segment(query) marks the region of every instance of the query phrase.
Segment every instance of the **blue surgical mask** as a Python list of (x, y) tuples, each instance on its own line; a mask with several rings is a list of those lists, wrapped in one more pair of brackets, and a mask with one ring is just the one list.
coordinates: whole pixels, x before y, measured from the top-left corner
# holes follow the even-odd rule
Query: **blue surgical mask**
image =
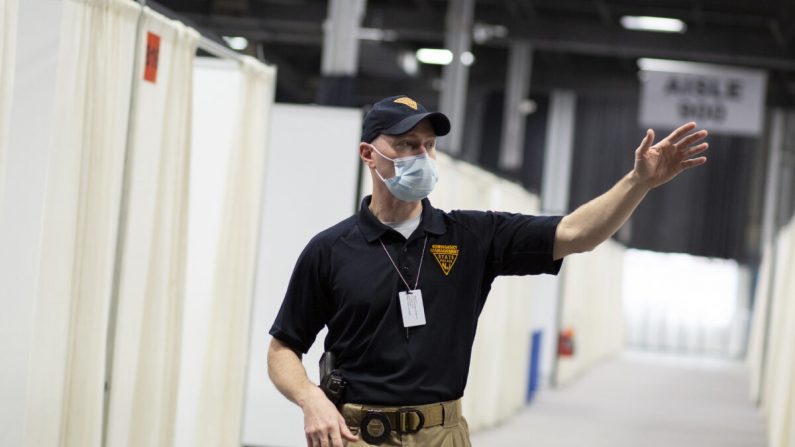
[(376, 169), (375, 171), (378, 176), (384, 183), (388, 190), (397, 198), (404, 201), (411, 202), (422, 200), (429, 195), (435, 186), (438, 180), (438, 174), (434, 160), (424, 153), (413, 156), (392, 159), (382, 154), (374, 145), (370, 146), (382, 157), (393, 162), (395, 170), (395, 176), (389, 179), (385, 179)]

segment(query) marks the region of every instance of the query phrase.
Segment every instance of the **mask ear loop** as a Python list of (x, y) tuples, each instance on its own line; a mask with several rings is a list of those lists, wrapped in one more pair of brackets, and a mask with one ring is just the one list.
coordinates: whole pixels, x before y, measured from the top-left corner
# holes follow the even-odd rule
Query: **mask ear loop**
[(373, 145), (369, 143), (367, 144), (377, 153), (383, 158), (390, 161), (394, 163), (395, 161), (396, 160), (388, 157), (387, 157), (383, 154)]
[[(369, 143), (367, 144), (379, 155), (383, 158), (392, 162), (394, 167), (394, 159), (389, 158), (384, 155), (373, 145)], [(380, 174), (376, 168), (373, 168), (377, 175), (382, 181), (382, 182), (386, 183), (386, 179)]]

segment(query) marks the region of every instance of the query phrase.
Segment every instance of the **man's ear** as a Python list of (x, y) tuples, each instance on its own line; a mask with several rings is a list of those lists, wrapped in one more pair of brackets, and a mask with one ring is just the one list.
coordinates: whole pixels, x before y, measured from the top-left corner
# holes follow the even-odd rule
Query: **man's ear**
[(371, 145), (365, 142), (361, 142), (359, 147), (360, 153), (360, 157), (364, 164), (373, 170), (375, 168), (374, 153), (373, 149)]

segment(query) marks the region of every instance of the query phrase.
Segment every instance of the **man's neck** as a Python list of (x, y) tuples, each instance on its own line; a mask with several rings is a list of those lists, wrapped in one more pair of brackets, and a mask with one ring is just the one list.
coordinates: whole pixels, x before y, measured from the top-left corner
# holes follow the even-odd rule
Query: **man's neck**
[(422, 213), (422, 205), (421, 201), (413, 202), (406, 202), (397, 199), (388, 192), (384, 193), (379, 191), (374, 191), (369, 207), (374, 216), (382, 222), (392, 222), (390, 223), (402, 222), (416, 217)]

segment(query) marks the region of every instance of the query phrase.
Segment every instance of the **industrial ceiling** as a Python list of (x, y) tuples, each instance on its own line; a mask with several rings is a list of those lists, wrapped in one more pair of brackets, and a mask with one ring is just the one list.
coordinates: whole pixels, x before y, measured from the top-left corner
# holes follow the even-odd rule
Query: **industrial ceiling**
[[(562, 87), (612, 92), (623, 79), (637, 71), (635, 60), (640, 57), (656, 57), (769, 69), (771, 101), (790, 101), (795, 94), (795, 3), (787, 0), (478, 0), (475, 6), (472, 49), (476, 62), (471, 66), (470, 83), (473, 87), (504, 84), (508, 45), (515, 40), (528, 40), (534, 48), (533, 91)], [(217, 36), (242, 36), (250, 42), (246, 51), (279, 65), (278, 99), (291, 102), (313, 102), (317, 93), (323, 40), (323, 25), (328, 9), (326, 0), (158, 0), (160, 4), (178, 13), (206, 33)], [(397, 91), (410, 92), (433, 105), (440, 86), (441, 68), (422, 64), (418, 73), (410, 76), (400, 65), (400, 58), (422, 47), (443, 47), (448, 2), (444, 0), (368, 0), (360, 34), (359, 68), (353, 105), (363, 105)], [(687, 24), (685, 33), (657, 33), (627, 30), (620, 25), (620, 18), (628, 15), (678, 18)]]
[[(577, 109), (570, 202), (570, 210), (607, 188), (631, 168), (632, 152), (645, 131), (638, 122), (639, 82), (638, 58), (659, 58), (754, 68), (767, 72), (766, 107), (795, 107), (795, 0), (475, 0), (471, 42), (474, 63), (469, 67), (463, 140), (457, 156), (515, 180), (532, 191), (540, 191), (550, 92), (564, 90), (577, 94)], [(760, 260), (759, 240), (769, 140), (767, 131), (756, 137), (712, 135), (708, 166), (650, 194), (617, 238), (630, 247), (737, 259), (753, 265)], [(175, 15), (220, 42), (223, 37), (245, 37), (248, 45), (242, 51), (278, 66), (277, 102), (324, 103), (324, 78), (321, 71), (325, 22), (329, 7), (327, 0), (154, 0)], [(359, 35), (358, 69), (345, 105), (363, 107), (383, 97), (406, 93), (430, 108), (439, 110), (444, 70), (438, 65), (416, 64), (414, 72), (405, 64), (421, 48), (444, 48), (449, 1), (443, 0), (367, 0)], [(510, 48), (517, 42), (527, 42), (532, 49), (529, 96), (534, 108), (527, 111), (522, 166), (507, 170), (498, 163)], [(665, 33), (628, 30), (621, 24), (624, 16), (652, 16), (679, 19), (687, 26), (684, 33)], [(795, 148), (795, 130), (784, 136)], [(792, 215), (791, 205), (780, 213), (782, 218)], [(790, 169), (795, 173), (795, 150)]]

